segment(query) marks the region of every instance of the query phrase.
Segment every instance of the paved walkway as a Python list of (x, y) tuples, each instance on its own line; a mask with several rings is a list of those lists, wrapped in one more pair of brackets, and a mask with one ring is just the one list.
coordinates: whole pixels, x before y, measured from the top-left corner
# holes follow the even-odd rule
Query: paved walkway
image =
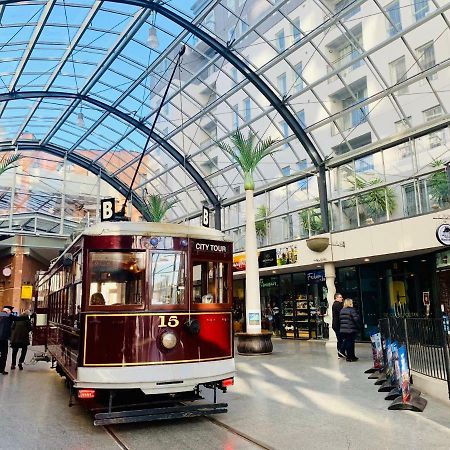
[[(430, 397), (424, 413), (417, 413), (387, 410), (388, 403), (363, 371), (371, 365), (369, 346), (363, 345), (356, 347), (361, 361), (349, 363), (338, 359), (333, 350), (319, 343), (275, 340), (274, 352), (271, 356), (249, 357), (237, 357), (238, 376), (235, 385), (222, 399), (229, 403), (229, 413), (214, 417), (227, 427), (222, 427), (203, 418), (178, 421), (117, 426), (111, 427), (127, 449), (255, 449), (262, 448), (239, 435), (244, 435), (268, 448), (279, 449), (450, 449), (450, 407)], [(94, 427), (88, 413), (80, 405), (68, 408), (68, 393), (61, 378), (46, 363), (40, 362), (35, 366), (26, 365), (23, 372), (16, 370), (5, 376), (0, 376), (0, 450), (27, 449), (116, 449), (120, 447), (102, 427)]]

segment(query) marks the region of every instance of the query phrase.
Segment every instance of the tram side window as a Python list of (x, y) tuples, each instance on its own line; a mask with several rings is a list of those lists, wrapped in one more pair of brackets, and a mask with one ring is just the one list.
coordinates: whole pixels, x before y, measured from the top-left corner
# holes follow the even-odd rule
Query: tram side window
[(206, 304), (217, 303), (226, 303), (228, 296), (228, 284), (227, 280), (228, 268), (228, 264), (220, 262), (203, 262), (198, 261), (193, 263), (193, 302)]
[(165, 304), (172, 305), (183, 304), (185, 292), (185, 255), (180, 253), (153, 252), (151, 258), (151, 278), (150, 282), (152, 287), (151, 305), (161, 305)]
[(145, 262), (145, 252), (90, 252), (89, 257), (89, 276), (90, 284), (89, 305), (95, 307), (122, 305), (142, 305), (144, 296)]

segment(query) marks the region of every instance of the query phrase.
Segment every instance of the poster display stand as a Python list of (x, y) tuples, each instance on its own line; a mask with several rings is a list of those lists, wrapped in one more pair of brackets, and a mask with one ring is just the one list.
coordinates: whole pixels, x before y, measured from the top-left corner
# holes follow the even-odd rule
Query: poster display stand
[(390, 410), (406, 410), (418, 412), (422, 412), (426, 406), (427, 402), (425, 399), (416, 394), (418, 391), (413, 395), (411, 391), (410, 382), (409, 369), (406, 346), (399, 347), (397, 351), (398, 356), (399, 376), (398, 380), (401, 388), (401, 396), (397, 397), (388, 408)]
[[(367, 370), (363, 373), (370, 373), (374, 375), (367, 378), (372, 379), (378, 378), (383, 367), (383, 353), (381, 337), (381, 333), (377, 332), (372, 332), (370, 338), (372, 347), (373, 367)], [(375, 377), (375, 375), (378, 371), (378, 373)]]

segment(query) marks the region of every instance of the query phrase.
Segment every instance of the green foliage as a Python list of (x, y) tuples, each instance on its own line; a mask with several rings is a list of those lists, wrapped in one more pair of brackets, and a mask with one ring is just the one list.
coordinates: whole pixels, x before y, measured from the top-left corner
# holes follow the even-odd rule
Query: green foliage
[[(428, 179), (428, 183), (429, 191), (433, 200), (439, 204), (439, 206), (443, 206), (444, 204), (449, 202), (449, 195), (448, 176), (445, 170), (439, 170), (430, 175)], [(435, 160), (430, 165), (435, 168), (444, 168), (444, 162), (441, 160)]]
[(303, 229), (311, 235), (320, 233), (323, 229), (323, 225), (321, 216), (317, 209), (313, 207), (306, 209), (299, 212), (299, 217), (303, 227)]
[(166, 214), (173, 206), (178, 201), (168, 201), (159, 194), (149, 194), (144, 200), (148, 214), (149, 214), (151, 222), (162, 222)]
[(230, 139), (233, 145), (222, 142), (217, 143), (220, 149), (227, 153), (240, 167), (244, 173), (244, 190), (254, 190), (253, 172), (256, 168), (262, 159), (278, 150), (271, 147), (278, 142), (270, 137), (266, 139), (262, 140), (255, 145), (256, 137), (253, 133), (249, 132), (246, 138), (239, 129), (231, 134)]
[(13, 168), (17, 166), (17, 164), (16, 163), (24, 157), (20, 154), (18, 153), (14, 153), (12, 154), (5, 154), (0, 160), (0, 175), (7, 171), (8, 170)]
[[(379, 187), (357, 195), (358, 197), (359, 206), (362, 207), (364, 215), (368, 218), (373, 218), (381, 216), (388, 212), (392, 214), (397, 205), (395, 194), (391, 187)], [(360, 190), (372, 187), (382, 183), (381, 179), (377, 178), (366, 180), (360, 176), (356, 175), (352, 177), (349, 177), (349, 181), (355, 185), (356, 190)]]
[(267, 228), (268, 224), (266, 219), (269, 214), (269, 212), (268, 208), (264, 205), (260, 205), (257, 209), (255, 216), (255, 223), (256, 233), (259, 238), (264, 238), (267, 234)]

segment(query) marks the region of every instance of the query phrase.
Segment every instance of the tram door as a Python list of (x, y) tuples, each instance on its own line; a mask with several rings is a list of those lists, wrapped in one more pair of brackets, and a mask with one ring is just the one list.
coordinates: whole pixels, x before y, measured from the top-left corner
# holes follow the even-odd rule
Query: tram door
[(48, 304), (48, 281), (44, 281), (44, 272), (38, 272), (36, 276), (36, 293), (34, 307), (34, 313), (32, 317), (33, 322), (32, 345), (45, 345), (47, 341), (47, 326)]

